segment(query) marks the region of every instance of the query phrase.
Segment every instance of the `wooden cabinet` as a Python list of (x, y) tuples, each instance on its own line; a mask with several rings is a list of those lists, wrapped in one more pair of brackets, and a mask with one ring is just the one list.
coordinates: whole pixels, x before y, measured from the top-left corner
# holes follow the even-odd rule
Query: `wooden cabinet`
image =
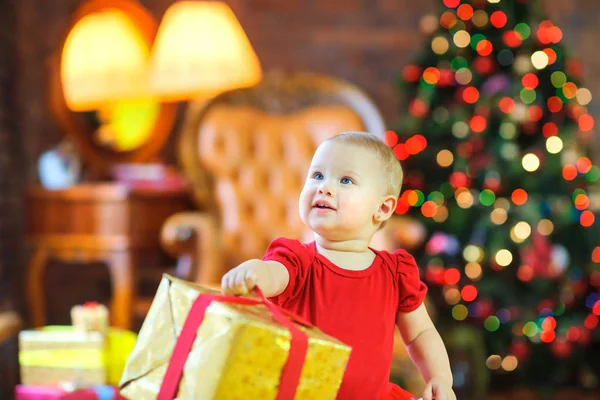
[(111, 278), (112, 291), (111, 308), (112, 325), (125, 329), (131, 327), (132, 311), (137, 300), (135, 288), (139, 257), (143, 254), (145, 260), (154, 256), (160, 258), (160, 233), (163, 223), (171, 214), (190, 209), (190, 197), (187, 190), (158, 188), (131, 189), (124, 185), (115, 183), (78, 185), (64, 190), (50, 191), (38, 186), (31, 187), (26, 193), (27, 219), (27, 237), (33, 247), (33, 254), (28, 267), (27, 284), (27, 295), (31, 321), (35, 327), (42, 326), (46, 323), (44, 304), (45, 289), (43, 285), (45, 267), (49, 259), (56, 259), (67, 262), (85, 262), (100, 261), (107, 264)]

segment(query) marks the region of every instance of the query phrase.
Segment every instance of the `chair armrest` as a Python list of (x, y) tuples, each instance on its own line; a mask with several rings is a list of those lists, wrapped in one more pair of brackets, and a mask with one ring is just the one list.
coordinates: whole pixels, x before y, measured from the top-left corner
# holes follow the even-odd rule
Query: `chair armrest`
[(4, 341), (13, 336), (16, 336), (23, 327), (23, 321), (17, 313), (13, 311), (4, 311), (0, 313), (0, 343), (4, 342)]
[(215, 218), (209, 214), (197, 212), (181, 212), (173, 215), (166, 220), (161, 230), (161, 244), (168, 253), (178, 259), (176, 273), (178, 277), (206, 285), (214, 285), (219, 284), (224, 271), (223, 265), (221, 235)]

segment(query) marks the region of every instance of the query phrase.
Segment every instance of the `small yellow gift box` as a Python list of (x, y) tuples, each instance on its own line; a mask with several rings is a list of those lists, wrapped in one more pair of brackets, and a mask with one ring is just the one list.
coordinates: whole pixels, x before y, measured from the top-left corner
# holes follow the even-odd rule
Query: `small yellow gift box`
[(99, 385), (106, 384), (107, 378), (106, 373), (105, 350), (106, 344), (104, 336), (97, 332), (85, 333), (81, 332), (57, 330), (34, 330), (19, 332), (19, 359), (21, 374), (21, 382), (25, 385), (57, 385), (64, 382), (76, 382), (83, 386)]
[(84, 332), (75, 330), (73, 326), (47, 326), (37, 330), (21, 331), (19, 335), (19, 359), (22, 383), (28, 385), (55, 385), (65, 382), (75, 382), (84, 386), (109, 384), (115, 386), (119, 383), (126, 361), (134, 346), (137, 336), (132, 331), (109, 328), (106, 334), (98, 332)]
[(221, 296), (217, 291), (188, 283), (165, 275), (160, 285), (127, 364), (121, 382), (121, 394), (129, 399), (165, 399), (169, 398), (215, 400), (252, 399), (269, 400), (280, 399), (332, 400), (336, 397), (350, 353), (349, 347), (315, 328), (293, 322), (282, 316), (283, 312), (267, 300), (238, 297)]

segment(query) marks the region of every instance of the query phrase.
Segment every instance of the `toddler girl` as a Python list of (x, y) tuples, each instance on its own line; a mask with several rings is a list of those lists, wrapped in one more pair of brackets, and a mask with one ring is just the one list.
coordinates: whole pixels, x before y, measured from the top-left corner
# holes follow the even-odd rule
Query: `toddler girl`
[(390, 148), (375, 135), (357, 132), (348, 132), (333, 137), (322, 143), (315, 152), (299, 201), (300, 218), (314, 233), (314, 242), (304, 243), (292, 239), (280, 238), (273, 241), (262, 260), (250, 260), (229, 271), (222, 279), (222, 289), (225, 294), (245, 295), (256, 285), (276, 304), (306, 319), (326, 333), (351, 346), (352, 350), (337, 399), (345, 400), (411, 399), (407, 393), (388, 382), (392, 357), (394, 330), (396, 324), (411, 357), (427, 382), (423, 395), (424, 400), (455, 400), (451, 370), (445, 347), (423, 304), (427, 289), (421, 280), (414, 258), (402, 249), (392, 252), (374, 250), (369, 247), (373, 234), (394, 214), (401, 188), (402, 168)]

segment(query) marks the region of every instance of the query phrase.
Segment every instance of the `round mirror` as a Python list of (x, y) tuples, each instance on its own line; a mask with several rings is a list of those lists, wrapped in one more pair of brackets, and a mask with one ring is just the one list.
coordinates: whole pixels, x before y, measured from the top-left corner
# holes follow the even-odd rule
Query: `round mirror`
[[(81, 154), (89, 175), (93, 180), (109, 177), (113, 165), (123, 163), (138, 163), (153, 160), (165, 143), (175, 122), (176, 106), (139, 93), (146, 87), (145, 75), (138, 73), (147, 63), (159, 24), (146, 9), (135, 0), (89, 0), (77, 9), (59, 47), (50, 64), (50, 106), (59, 123)], [(101, 100), (104, 94), (107, 101)]]

